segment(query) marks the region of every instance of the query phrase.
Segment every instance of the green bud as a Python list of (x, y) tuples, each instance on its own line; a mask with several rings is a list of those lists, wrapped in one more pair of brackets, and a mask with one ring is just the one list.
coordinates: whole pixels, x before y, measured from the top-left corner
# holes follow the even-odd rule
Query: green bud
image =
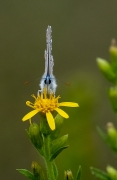
[(114, 60), (116, 59), (117, 61), (117, 47), (115, 46), (111, 46), (109, 50), (112, 57), (115, 57), (113, 58), (111, 59)]
[(116, 78), (116, 76), (111, 66), (106, 60), (99, 58), (97, 58), (97, 63), (99, 68), (107, 80), (111, 82), (115, 82)]
[(58, 114), (57, 114), (55, 118), (55, 127), (56, 127), (54, 131), (53, 130), (50, 137), (53, 139), (56, 139), (59, 135), (63, 124), (64, 118)]
[(117, 131), (112, 123), (108, 123), (107, 126), (108, 139), (110, 144), (113, 149), (113, 150), (117, 150)]
[(68, 170), (64, 172), (64, 179), (67, 180), (73, 180), (73, 178), (72, 171), (70, 170)]
[(114, 111), (117, 113), (117, 86), (113, 87), (110, 87), (109, 91), (108, 92), (111, 103), (112, 106)]
[(117, 180), (117, 170), (110, 166), (107, 166), (107, 172), (109, 176), (112, 180)]
[(111, 45), (109, 49), (109, 50), (111, 57), (112, 62), (117, 62), (117, 47), (116, 40), (114, 39), (111, 40)]
[(37, 149), (40, 149), (42, 147), (43, 143), (43, 139), (41, 135), (39, 126), (35, 123), (32, 123), (29, 128), (28, 134), (32, 142)]
[(36, 180), (45, 180), (45, 178), (44, 173), (42, 169), (37, 162), (32, 162), (32, 165), (31, 166), (33, 174)]
[(117, 136), (117, 132), (113, 124), (114, 123), (109, 122), (108, 124), (107, 122), (107, 132), (109, 137), (114, 138)]

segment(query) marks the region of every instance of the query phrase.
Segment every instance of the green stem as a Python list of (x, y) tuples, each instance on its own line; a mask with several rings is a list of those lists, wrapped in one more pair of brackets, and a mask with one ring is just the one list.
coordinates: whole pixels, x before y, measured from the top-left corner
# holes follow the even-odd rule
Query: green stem
[(53, 168), (54, 166), (53, 162), (51, 162), (49, 161), (50, 157), (50, 149), (51, 143), (50, 145), (50, 140), (49, 136), (45, 137), (44, 138), (44, 157), (46, 165), (47, 172), (48, 180), (56, 180), (55, 177), (55, 176)]
[(55, 177), (53, 169), (53, 163), (51, 162), (47, 162), (46, 160), (46, 164), (47, 172), (48, 180), (56, 180)]

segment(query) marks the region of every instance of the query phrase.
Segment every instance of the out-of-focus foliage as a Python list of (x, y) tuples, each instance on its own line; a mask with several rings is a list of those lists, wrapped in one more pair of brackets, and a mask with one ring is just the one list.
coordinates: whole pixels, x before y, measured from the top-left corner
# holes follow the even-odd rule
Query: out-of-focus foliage
[[(111, 45), (109, 50), (110, 50), (111, 63), (109, 64), (106, 60), (99, 58), (97, 58), (97, 62), (98, 66), (102, 73), (108, 81), (112, 83), (114, 85), (110, 87), (109, 86), (108, 93), (112, 107), (115, 113), (117, 113), (117, 47), (116, 40), (114, 39), (112, 39)], [(113, 124), (114, 123), (108, 123), (107, 126), (107, 134), (103, 132), (99, 127), (98, 130), (98, 131), (102, 138), (111, 148), (115, 153), (116, 155), (117, 153), (117, 131)], [(107, 166), (107, 174), (104, 172), (100, 170), (95, 168), (91, 168), (91, 172), (97, 177), (102, 180), (107, 180), (111, 179), (112, 180), (116, 180), (117, 178), (117, 170), (110, 166)]]
[(100, 170), (96, 168), (91, 167), (91, 170), (92, 174), (96, 176), (96, 178), (99, 178), (101, 180), (111, 180), (108, 174), (103, 171)]
[(107, 133), (103, 132), (99, 127), (97, 129), (99, 133), (102, 138), (110, 147), (116, 154), (117, 152), (117, 131), (113, 124), (112, 123), (108, 123), (107, 126)]
[(93, 175), (94, 175), (101, 180), (117, 180), (117, 170), (111, 166), (107, 166), (106, 170), (108, 171), (106, 172), (105, 172), (96, 168), (91, 167), (91, 171)]
[(113, 110), (117, 113), (117, 46), (115, 38), (114, 40), (113, 38), (111, 44), (110, 48), (110, 52), (111, 62), (110, 63), (107, 61), (103, 59), (99, 58), (97, 58), (97, 62), (98, 66), (102, 73), (108, 81), (112, 83), (114, 85), (112, 86), (108, 89), (108, 93), (110, 100), (110, 101), (112, 105)]

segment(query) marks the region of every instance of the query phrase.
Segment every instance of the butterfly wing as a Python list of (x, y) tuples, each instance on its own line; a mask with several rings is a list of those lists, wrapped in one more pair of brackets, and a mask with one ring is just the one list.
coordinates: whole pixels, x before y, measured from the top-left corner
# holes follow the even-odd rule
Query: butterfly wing
[[(40, 84), (41, 90), (43, 90), (43, 88), (46, 88), (48, 92), (49, 94), (50, 92), (50, 91), (55, 93), (57, 85), (56, 86), (56, 81), (54, 76), (53, 74), (53, 70), (54, 62), (52, 54), (52, 37), (51, 35), (52, 31), (51, 26), (48, 26), (47, 30), (46, 31), (46, 39), (47, 49), (45, 51), (45, 71)], [(46, 80), (46, 84), (45, 82)]]
[(47, 75), (49, 75), (51, 77), (53, 73), (53, 68), (54, 62), (52, 54), (52, 36), (51, 35), (52, 31), (51, 26), (48, 26), (46, 33), (46, 37), (47, 49), (47, 55), (48, 53), (47, 58), (48, 64), (47, 71)]

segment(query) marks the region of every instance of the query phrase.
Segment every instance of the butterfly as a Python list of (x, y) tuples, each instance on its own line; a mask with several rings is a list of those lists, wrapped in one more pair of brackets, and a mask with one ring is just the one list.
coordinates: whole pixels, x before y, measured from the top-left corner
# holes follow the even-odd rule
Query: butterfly
[(52, 35), (51, 37), (52, 30), (51, 26), (48, 26), (46, 32), (46, 45), (47, 45), (44, 56), (45, 58), (45, 71), (43, 75), (39, 85), (40, 85), (41, 90), (38, 90), (42, 92), (45, 88), (47, 93), (48, 94), (53, 93), (55, 94), (57, 86), (56, 80), (53, 74), (53, 72), (54, 60), (52, 54)]

